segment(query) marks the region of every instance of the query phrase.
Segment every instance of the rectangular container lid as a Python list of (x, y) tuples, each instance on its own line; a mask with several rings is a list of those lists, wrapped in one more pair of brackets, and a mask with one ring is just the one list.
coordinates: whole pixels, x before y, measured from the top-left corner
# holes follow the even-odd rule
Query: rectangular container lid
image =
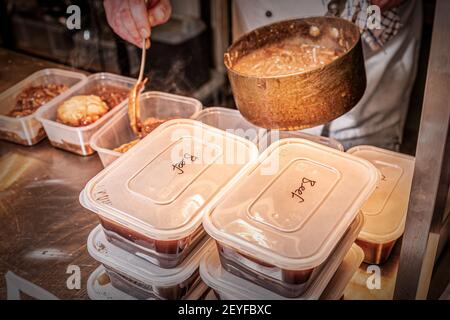
[(380, 171), (381, 177), (380, 182), (376, 189), (361, 209), (365, 216), (365, 224), (361, 233), (358, 238), (367, 241), (377, 243), (386, 243), (398, 239), (404, 232), (408, 204), (410, 193), (414, 168), (414, 157), (371, 146), (358, 146), (350, 149), (346, 152), (369, 161)]
[(214, 247), (213, 241), (206, 237), (202, 240), (191, 254), (177, 267), (167, 269), (159, 267), (134, 254), (132, 254), (114, 245), (107, 240), (102, 228), (99, 224), (95, 229), (92, 230), (88, 238), (87, 245), (89, 254), (96, 260), (103, 264), (131, 277), (145, 284), (165, 287), (177, 285), (188, 279), (198, 268), (201, 260), (204, 255)]
[(273, 144), (262, 153), (257, 163), (245, 171), (241, 180), (220, 194), (223, 198), (217, 203), (208, 205), (203, 224), (206, 231), (215, 239), (250, 256), (281, 268), (291, 270), (305, 270), (314, 268), (326, 260), (358, 213), (364, 203), (376, 187), (379, 179), (378, 171), (370, 162), (324, 146), (302, 139), (293, 138), (281, 140)]
[(208, 107), (197, 114), (195, 119), (204, 123), (220, 129), (247, 139), (255, 143), (258, 143), (259, 139), (265, 136), (267, 129), (256, 127), (245, 119), (239, 111), (233, 109), (221, 107)]
[(337, 140), (333, 138), (324, 136), (316, 135), (301, 131), (287, 131), (271, 130), (267, 132), (265, 139), (270, 146), (270, 144), (282, 139), (291, 138), (299, 138), (308, 140), (340, 151), (344, 151), (343, 145)]
[[(364, 220), (362, 214), (358, 214), (355, 226), (346, 235), (343, 240), (333, 252), (333, 258), (327, 260), (304, 293), (295, 299), (298, 300), (315, 300), (320, 298), (326, 290), (329, 297), (333, 297), (333, 292), (342, 292), (351, 276), (345, 275), (349, 271), (353, 274), (355, 270), (354, 266), (356, 263), (358, 268), (364, 257), (362, 250), (357, 246), (353, 242), (362, 227)], [(249, 281), (241, 278), (225, 270), (221, 265), (217, 249), (213, 249), (207, 253), (200, 263), (200, 274), (204, 282), (209, 286), (215, 290), (226, 294), (237, 299), (264, 300), (268, 299), (273, 300), (288, 299)], [(331, 286), (328, 285), (335, 274), (340, 277), (346, 277), (348, 281), (335, 281), (337, 285)]]
[(134, 147), (88, 182), (85, 189), (86, 206), (100, 215), (157, 240), (175, 240), (189, 236), (200, 226), (204, 207), (217, 193), (223, 187), (233, 179), (237, 179), (241, 170), (257, 158), (258, 151), (255, 145), (245, 139), (235, 136), (193, 120), (183, 119), (169, 120), (157, 128)]

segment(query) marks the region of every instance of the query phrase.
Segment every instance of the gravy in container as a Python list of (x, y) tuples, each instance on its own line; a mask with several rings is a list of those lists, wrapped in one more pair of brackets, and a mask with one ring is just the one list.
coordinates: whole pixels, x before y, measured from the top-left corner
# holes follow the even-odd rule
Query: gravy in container
[(243, 74), (255, 76), (274, 76), (285, 75), (305, 71), (309, 71), (327, 64), (338, 58), (341, 54), (338, 50), (317, 44), (305, 43), (303, 38), (291, 37), (280, 42), (269, 44), (253, 51), (239, 59), (231, 69)]

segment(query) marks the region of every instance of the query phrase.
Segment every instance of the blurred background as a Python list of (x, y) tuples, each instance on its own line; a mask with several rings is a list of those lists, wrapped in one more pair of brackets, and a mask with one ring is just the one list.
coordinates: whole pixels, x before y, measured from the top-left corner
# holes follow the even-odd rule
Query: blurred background
[[(139, 49), (123, 40), (114, 33), (107, 23), (102, 0), (0, 0), (0, 46), (4, 48), (90, 72), (109, 72), (137, 78), (141, 53)], [(172, 0), (173, 14), (168, 23), (157, 27), (152, 31), (152, 46), (148, 53), (146, 73), (149, 78), (146, 90), (156, 90), (194, 97), (202, 101), (205, 106), (222, 106), (235, 108), (223, 61), (223, 53), (230, 44), (232, 37), (232, 0)], [(405, 128), (402, 152), (414, 154), (417, 141), (431, 38), (435, 0), (422, 0), (424, 15), (422, 33), (422, 42), (418, 74), (410, 101), (410, 106)], [(81, 10), (81, 30), (68, 30), (66, 26), (67, 8), (71, 5), (78, 5)]]
[[(1, 24), (0, 46), (90, 72), (111, 72), (133, 77), (137, 77), (140, 61), (140, 50), (115, 35), (107, 23), (102, 1), (98, 0), (71, 1), (67, 0), (54, 1), (48, 0), (0, 0), (0, 10)], [(223, 52), (229, 43), (228, 12), (230, 4), (226, 1), (192, 0), (172, 0), (173, 16), (169, 22), (152, 30), (152, 48), (148, 52), (146, 71), (150, 79), (148, 89), (157, 90), (196, 97), (214, 104), (225, 104), (224, 99), (228, 94), (224, 85)], [(81, 8), (81, 30), (70, 30), (66, 27), (67, 7), (74, 4)], [(226, 14), (213, 14), (220, 12)]]

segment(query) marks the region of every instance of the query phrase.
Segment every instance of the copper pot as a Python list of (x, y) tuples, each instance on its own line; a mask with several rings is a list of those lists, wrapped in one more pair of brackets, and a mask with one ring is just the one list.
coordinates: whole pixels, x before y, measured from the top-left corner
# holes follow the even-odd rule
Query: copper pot
[[(312, 17), (283, 21), (259, 28), (242, 36), (225, 53), (224, 59), (236, 104), (242, 115), (252, 123), (258, 126), (272, 129), (289, 130), (297, 130), (315, 126), (329, 122), (347, 112), (355, 106), (362, 96), (366, 87), (366, 76), (359, 28), (354, 24), (344, 19), (333, 17)], [(294, 36), (304, 38), (308, 43), (332, 46), (343, 53), (337, 59), (316, 69), (278, 76), (255, 76), (243, 74), (232, 69), (235, 63), (243, 56), (256, 49)]]

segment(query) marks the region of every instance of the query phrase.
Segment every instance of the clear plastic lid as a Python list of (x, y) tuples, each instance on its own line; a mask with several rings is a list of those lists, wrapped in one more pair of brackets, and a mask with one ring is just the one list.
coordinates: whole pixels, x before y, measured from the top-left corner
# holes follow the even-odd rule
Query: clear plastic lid
[[(205, 257), (201, 260), (200, 267), (200, 274), (204, 282), (209, 286), (215, 290), (236, 299), (255, 300), (273, 300), (288, 299), (256, 284), (232, 274), (224, 269), (221, 265), (217, 249), (209, 251)], [(353, 229), (348, 233), (340, 244), (333, 253), (332, 259), (328, 259), (311, 283), (307, 290), (300, 296), (294, 299), (303, 300), (309, 299), (314, 300), (320, 298), (326, 287), (328, 291), (343, 291), (345, 284), (339, 281), (337, 286), (329, 287), (328, 285), (339, 268), (341, 271), (340, 276), (344, 276), (344, 272), (341, 267), (343, 264), (348, 263), (344, 266), (345, 272), (349, 272), (347, 270), (349, 259), (353, 259), (352, 247), (356, 245), (352, 243), (361, 229), (364, 222), (363, 216), (360, 214), (357, 218), (357, 223)], [(360, 257), (358, 267), (362, 261), (363, 257)]]
[(90, 234), (88, 238), (87, 245), (89, 254), (96, 260), (103, 264), (127, 275), (136, 280), (148, 285), (166, 287), (178, 285), (189, 278), (198, 268), (202, 257), (209, 251), (214, 248), (214, 243), (206, 237), (187, 258), (178, 266), (174, 268), (162, 268), (155, 265), (136, 255), (130, 253), (108, 242), (101, 226), (99, 224)]
[(299, 138), (308, 140), (317, 143), (333, 148), (340, 151), (344, 151), (343, 145), (337, 140), (333, 138), (316, 135), (300, 131), (289, 131), (269, 130), (265, 138), (268, 146), (273, 143), (279, 140), (289, 138)]
[(368, 241), (378, 243), (384, 243), (398, 239), (402, 234), (404, 230), (414, 168), (414, 158), (410, 156), (370, 146), (358, 146), (350, 149), (347, 152), (361, 158), (368, 160), (380, 171), (381, 177), (379, 185), (371, 196), (367, 201), (362, 208), (365, 218), (365, 224), (359, 238)]
[(257, 144), (258, 140), (265, 135), (267, 130), (262, 128), (256, 127), (245, 119), (238, 110), (234, 110), (229, 108), (219, 107), (208, 107), (197, 114), (194, 120), (197, 120), (214, 127), (228, 132), (245, 138)]
[(258, 157), (257, 147), (249, 141), (193, 120), (178, 119), (169, 121), (161, 125), (134, 147), (91, 180), (86, 186), (86, 204), (98, 214), (157, 240), (177, 240), (191, 235), (200, 225), (205, 205), (231, 180), (238, 179), (241, 171)]
[(314, 268), (326, 260), (377, 185), (379, 178), (378, 170), (368, 161), (306, 140), (293, 138), (281, 140), (273, 144), (262, 153), (257, 163), (245, 171), (240, 181), (222, 191), (220, 202), (208, 205), (203, 224), (206, 231), (215, 239), (252, 257), (284, 269), (293, 270), (304, 270)]

